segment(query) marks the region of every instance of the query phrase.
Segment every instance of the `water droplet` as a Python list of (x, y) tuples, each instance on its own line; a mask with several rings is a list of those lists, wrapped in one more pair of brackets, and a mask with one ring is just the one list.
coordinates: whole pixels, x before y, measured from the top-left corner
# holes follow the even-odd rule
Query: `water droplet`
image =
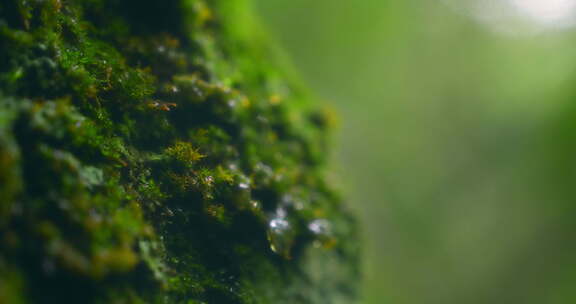
[(248, 206), (250, 202), (252, 197), (251, 188), (251, 182), (249, 178), (244, 175), (240, 174), (236, 176), (236, 186), (237, 188), (235, 192), (234, 199), (242, 208)]
[(237, 171), (238, 169), (238, 164), (234, 163), (229, 163), (228, 165), (228, 169), (232, 170), (233, 171)]
[(256, 201), (257, 200), (253, 200), (250, 203), (250, 207), (251, 205), (252, 209), (256, 210), (260, 210), (261, 209), (261, 205), (260, 202)]
[(238, 103), (236, 99), (232, 99), (228, 100), (227, 104), (229, 108), (236, 108), (237, 104)]
[(294, 237), (294, 231), (289, 221), (287, 212), (282, 206), (276, 209), (273, 215), (269, 221), (268, 239), (270, 243), (270, 247), (272, 251), (285, 257), (286, 258), (290, 258), (290, 252), (292, 245)]
[(284, 219), (280, 218), (276, 219), (271, 220), (269, 225), (272, 230), (276, 232), (282, 232), (290, 227), (290, 225), (288, 221)]
[(200, 88), (196, 86), (193, 86), (192, 89), (193, 93), (199, 98), (203, 98), (204, 96), (204, 94)]
[(317, 235), (326, 235), (330, 233), (331, 227), (330, 222), (324, 219), (317, 219), (315, 220), (314, 220), (308, 224), (308, 229), (313, 233)]

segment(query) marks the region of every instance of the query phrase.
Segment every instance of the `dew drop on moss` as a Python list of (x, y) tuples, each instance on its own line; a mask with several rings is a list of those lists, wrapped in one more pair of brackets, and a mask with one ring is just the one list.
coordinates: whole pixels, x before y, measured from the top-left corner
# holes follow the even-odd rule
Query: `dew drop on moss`
[(287, 212), (282, 206), (276, 209), (273, 215), (269, 220), (268, 225), (268, 239), (270, 243), (270, 247), (272, 251), (283, 256), (283, 257), (288, 258), (290, 257), (290, 252), (293, 241), (293, 231), (292, 226), (289, 221)]
[(308, 224), (308, 228), (313, 234), (318, 235), (327, 235), (330, 233), (331, 227), (330, 222), (325, 219), (317, 219), (312, 221)]

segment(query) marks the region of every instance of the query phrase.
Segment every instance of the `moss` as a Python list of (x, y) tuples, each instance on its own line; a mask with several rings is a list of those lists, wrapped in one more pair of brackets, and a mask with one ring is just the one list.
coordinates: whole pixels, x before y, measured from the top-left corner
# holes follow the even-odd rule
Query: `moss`
[(275, 67), (274, 51), (249, 13), (249, 5), (242, 0), (177, 0), (161, 1), (109, 0), (7, 0), (0, 3), (0, 303), (350, 303), (354, 298), (357, 279), (357, 238), (354, 221), (325, 180), (326, 133), (333, 119), (327, 110), (317, 108), (306, 93)]

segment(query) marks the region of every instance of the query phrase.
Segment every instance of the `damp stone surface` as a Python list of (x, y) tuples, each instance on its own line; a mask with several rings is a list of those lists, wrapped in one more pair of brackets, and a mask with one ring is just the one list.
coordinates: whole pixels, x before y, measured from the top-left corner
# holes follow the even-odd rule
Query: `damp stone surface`
[(326, 178), (327, 136), (335, 118), (286, 72), (264, 30), (256, 21), (246, 0), (1, 0), (0, 5), (0, 303), (14, 304), (35, 303), (240, 303), (354, 303), (359, 278), (358, 261), (358, 235), (355, 222)]

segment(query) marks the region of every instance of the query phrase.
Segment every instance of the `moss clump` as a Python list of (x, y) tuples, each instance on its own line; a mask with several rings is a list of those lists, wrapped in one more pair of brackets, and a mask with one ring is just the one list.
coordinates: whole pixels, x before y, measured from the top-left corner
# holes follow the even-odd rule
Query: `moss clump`
[(351, 303), (357, 278), (355, 225), (324, 178), (325, 143), (324, 134), (331, 118), (308, 104), (308, 96), (271, 65), (270, 47), (261, 39), (244, 2), (236, 0), (107, 0), (7, 0), (0, 2), (0, 303)]

